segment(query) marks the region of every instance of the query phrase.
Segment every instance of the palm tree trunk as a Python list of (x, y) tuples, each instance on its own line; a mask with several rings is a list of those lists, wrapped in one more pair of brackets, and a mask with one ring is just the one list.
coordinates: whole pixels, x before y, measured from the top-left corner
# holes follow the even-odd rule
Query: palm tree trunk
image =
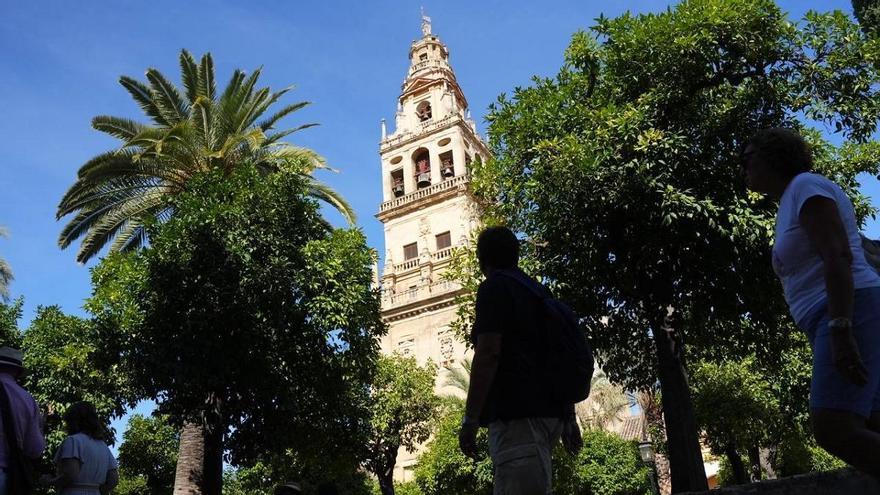
[(181, 431), (179, 452), (175, 476), (173, 495), (222, 495), (222, 456), (223, 452), (222, 441), (222, 429), (214, 426), (208, 428), (196, 423), (186, 422)]
[(181, 429), (178, 459), (176, 467), (173, 495), (202, 495), (201, 485), (204, 477), (205, 443), (204, 429), (201, 425), (187, 421)]

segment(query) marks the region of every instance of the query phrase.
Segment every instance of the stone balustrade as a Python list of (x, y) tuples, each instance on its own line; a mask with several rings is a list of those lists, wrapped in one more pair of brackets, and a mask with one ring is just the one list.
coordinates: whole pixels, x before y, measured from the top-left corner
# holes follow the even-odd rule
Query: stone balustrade
[(423, 285), (391, 294), (384, 293), (383, 296), (386, 302), (384, 309), (387, 309), (406, 304), (418, 300), (455, 291), (461, 288), (460, 284), (447, 280), (441, 280), (427, 285)]
[(449, 247), (432, 253), (432, 261), (441, 261), (447, 259), (451, 257), (456, 247)]
[(380, 207), (380, 213), (387, 211), (434, 194), (466, 184), (469, 180), (468, 174), (440, 181), (440, 182), (405, 195), (382, 203)]

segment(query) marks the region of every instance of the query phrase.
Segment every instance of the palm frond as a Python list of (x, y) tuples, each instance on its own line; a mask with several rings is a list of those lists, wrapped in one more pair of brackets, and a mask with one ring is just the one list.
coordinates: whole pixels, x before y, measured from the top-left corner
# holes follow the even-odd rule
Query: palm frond
[(209, 150), (213, 150), (214, 144), (214, 134), (212, 125), (213, 107), (213, 103), (207, 98), (203, 96), (199, 96), (194, 104), (192, 109), (195, 126), (203, 142), (205, 149)]
[(264, 146), (269, 146), (274, 145), (278, 142), (285, 137), (298, 131), (319, 125), (320, 124), (314, 123), (307, 123), (309, 124), (304, 124), (297, 127), (277, 132), (267, 136)]
[(188, 105), (183, 99), (176, 87), (170, 82), (157, 70), (152, 68), (147, 71), (146, 76), (151, 85), (152, 98), (168, 122), (175, 124), (187, 119), (188, 115)]
[(140, 218), (133, 218), (126, 221), (118, 233), (110, 247), (110, 252), (117, 251), (124, 252), (137, 249), (145, 244), (147, 239), (147, 231)]
[(306, 176), (307, 180), (307, 195), (320, 201), (322, 201), (332, 206), (343, 216), (350, 226), (356, 225), (356, 215), (350, 204), (336, 191), (310, 176)]
[(77, 212), (75, 216), (65, 226), (59, 236), (59, 246), (63, 249), (67, 247), (74, 241), (85, 234), (88, 230), (92, 229), (101, 218), (113, 211), (121, 209), (125, 205), (137, 201), (141, 198), (161, 193), (165, 195), (174, 194), (177, 190), (155, 182), (136, 178), (129, 178), (100, 185), (106, 193), (100, 200), (89, 203), (77, 209), (70, 209), (69, 213)]
[(283, 146), (279, 146), (264, 150), (259, 156), (260, 161), (272, 162), (276, 163), (280, 166), (286, 165), (286, 166), (300, 169), (301, 173), (309, 174), (313, 173), (316, 169), (332, 170), (327, 164), (325, 158), (314, 151), (314, 150), (285, 143)]
[(0, 258), (0, 301), (8, 301), (10, 295), (9, 290), (9, 286), (14, 279), (14, 275), (10, 266), (3, 258)]
[[(311, 104), (311, 102), (305, 101), (291, 104), (286, 106), (258, 124), (258, 127), (262, 129), (264, 132), (274, 128), (275, 124), (283, 118)], [(313, 123), (308, 125), (314, 125)]]
[[(0, 258), (0, 301), (8, 301), (9, 297), (9, 285), (15, 279), (11, 267), (5, 259)], [(9, 234), (7, 228), (0, 226), (0, 237), (6, 238)]]
[(267, 112), (270, 107), (279, 101), (281, 97), (292, 89), (292, 85), (291, 87), (285, 88), (277, 92), (273, 93), (267, 88), (261, 89), (266, 93), (263, 95), (257, 95), (261, 98), (254, 98), (254, 108), (249, 112), (248, 119), (245, 123), (246, 127), (249, 127), (255, 124), (258, 119)]
[[(119, 234), (129, 219), (148, 216), (152, 215), (165, 204), (166, 196), (159, 191), (150, 191), (116, 207), (105, 211), (93, 223), (85, 234), (79, 251), (77, 255), (77, 261), (83, 263), (97, 254), (110, 240)], [(127, 237), (123, 237), (119, 244), (127, 244), (134, 232), (129, 232)]]
[(119, 80), (120, 84), (127, 90), (146, 114), (158, 125), (170, 125), (159, 108), (153, 100), (150, 88), (146, 85), (128, 76), (122, 76)]
[(198, 69), (199, 85), (197, 95), (211, 101), (215, 100), (216, 92), (216, 86), (213, 59), (209, 53), (205, 53), (202, 58)]
[(198, 95), (199, 77), (198, 67), (192, 55), (184, 48), (180, 55), (180, 64), (182, 76), (182, 81), (187, 99), (190, 104), (194, 103)]
[(97, 116), (92, 119), (92, 127), (97, 130), (105, 133), (124, 141), (128, 141), (143, 131), (145, 126), (135, 121), (128, 119), (118, 117), (102, 115), (103, 116)]

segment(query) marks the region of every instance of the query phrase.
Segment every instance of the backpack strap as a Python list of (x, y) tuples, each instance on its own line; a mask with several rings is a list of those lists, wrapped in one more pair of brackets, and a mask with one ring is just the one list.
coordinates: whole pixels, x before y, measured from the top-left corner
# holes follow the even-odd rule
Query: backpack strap
[(553, 295), (549, 295), (546, 290), (542, 290), (543, 288), (539, 283), (529, 278), (521, 272), (512, 270), (498, 270), (495, 272), (514, 280), (526, 288), (541, 300), (551, 299)]

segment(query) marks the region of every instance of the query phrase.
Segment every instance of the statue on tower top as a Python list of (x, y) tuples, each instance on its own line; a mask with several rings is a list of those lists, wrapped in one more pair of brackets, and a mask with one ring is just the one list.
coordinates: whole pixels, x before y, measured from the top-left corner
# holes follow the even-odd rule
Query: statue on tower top
[(426, 37), (431, 34), (431, 18), (426, 15), (424, 7), (421, 7), (421, 29), (424, 37)]

